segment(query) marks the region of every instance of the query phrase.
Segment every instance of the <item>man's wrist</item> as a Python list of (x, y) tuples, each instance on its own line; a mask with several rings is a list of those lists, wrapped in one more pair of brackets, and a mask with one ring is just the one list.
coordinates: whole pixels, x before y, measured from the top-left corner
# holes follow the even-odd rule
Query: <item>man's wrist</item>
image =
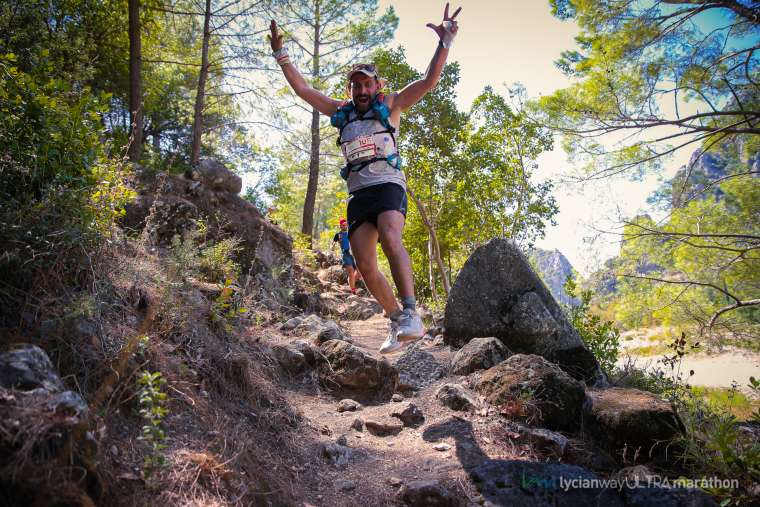
[(291, 64), (287, 50), (284, 46), (277, 50), (272, 53), (277, 62), (281, 67), (289, 63)]
[(444, 21), (442, 25), (443, 27), (444, 33), (439, 42), (439, 45), (444, 48), (450, 49), (453, 44), (454, 39), (457, 34), (451, 29), (455, 26), (453, 22), (449, 21)]

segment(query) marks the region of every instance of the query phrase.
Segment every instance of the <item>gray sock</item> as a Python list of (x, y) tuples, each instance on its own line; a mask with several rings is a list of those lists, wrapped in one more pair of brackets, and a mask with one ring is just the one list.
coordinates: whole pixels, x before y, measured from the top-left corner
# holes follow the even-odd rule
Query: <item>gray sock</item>
[(409, 309), (413, 311), (416, 311), (416, 300), (415, 296), (406, 296), (401, 298), (402, 305), (404, 310)]

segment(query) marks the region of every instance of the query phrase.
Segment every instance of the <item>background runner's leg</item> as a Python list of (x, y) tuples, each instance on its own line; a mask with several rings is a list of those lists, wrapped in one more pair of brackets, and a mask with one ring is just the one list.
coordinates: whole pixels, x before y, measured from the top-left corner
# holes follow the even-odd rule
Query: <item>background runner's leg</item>
[(350, 240), (351, 246), (357, 265), (363, 276), (364, 282), (368, 289), (389, 316), (400, 310), (399, 306), (393, 294), (392, 288), (377, 266), (377, 252), (376, 247), (378, 240), (378, 231), (373, 224), (366, 222), (351, 234)]
[(355, 284), (356, 270), (351, 266), (347, 265), (345, 266), (344, 266), (347, 272), (348, 277), (348, 281), (350, 289), (353, 290), (355, 289)]
[(393, 277), (400, 297), (414, 296), (413, 276), (410, 258), (401, 240), (405, 219), (404, 215), (398, 211), (385, 211), (378, 215), (378, 228), (379, 237), (383, 251), (388, 259)]

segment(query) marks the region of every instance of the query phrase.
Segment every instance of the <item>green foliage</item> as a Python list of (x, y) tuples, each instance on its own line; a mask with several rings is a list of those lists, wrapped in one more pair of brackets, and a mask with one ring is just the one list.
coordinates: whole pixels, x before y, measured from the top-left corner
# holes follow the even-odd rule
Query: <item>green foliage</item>
[(235, 319), (243, 314), (248, 313), (248, 309), (241, 305), (242, 290), (235, 283), (234, 278), (226, 278), (221, 285), (219, 294), (212, 303), (211, 310), (209, 317), (212, 323), (219, 325), (229, 332), (232, 329), (231, 324)]
[(139, 413), (144, 422), (139, 440), (146, 442), (149, 448), (144, 460), (143, 469), (144, 478), (148, 478), (156, 468), (163, 466), (167, 463), (162, 451), (167, 447), (165, 443), (166, 435), (161, 425), (168, 412), (166, 405), (167, 395), (162, 389), (166, 382), (161, 373), (144, 371), (138, 379), (137, 383), (138, 391)]
[[(572, 325), (577, 331), (586, 345), (596, 358), (604, 371), (610, 374), (615, 369), (620, 350), (620, 333), (612, 321), (604, 321), (598, 316), (591, 312), (590, 303), (593, 295), (591, 290), (583, 290), (580, 295), (580, 303), (576, 306), (570, 306), (566, 309)], [(564, 285), (565, 291), (570, 298), (575, 298), (577, 287), (573, 277), (569, 276)]]
[[(638, 0), (551, 0), (552, 12), (561, 19), (571, 19), (578, 25), (577, 47), (564, 52), (555, 65), (573, 80), (573, 85), (536, 100), (534, 112), (563, 135), (565, 149), (594, 176), (604, 176), (626, 171), (634, 178), (647, 169), (660, 170), (661, 156), (671, 152), (665, 142), (673, 142), (673, 149), (692, 144), (694, 134), (706, 142), (734, 139), (743, 133), (753, 133), (751, 122), (741, 111), (758, 112), (757, 85), (760, 59), (756, 53), (757, 22), (734, 2), (669, 2)], [(633, 133), (614, 146), (603, 138), (608, 133)], [(667, 106), (676, 102), (674, 115)], [(663, 131), (663, 125), (680, 127)]]
[(238, 278), (240, 275), (240, 266), (234, 260), (237, 254), (241, 249), (241, 241), (236, 238), (226, 238), (203, 247), (200, 251), (199, 268), (201, 272), (207, 280), (216, 282), (228, 278)]
[[(459, 111), (456, 105), (455, 88), (459, 81), (459, 66), (455, 63), (445, 66), (439, 83), (419, 102), (401, 116), (399, 144), (408, 186), (422, 205), (437, 235), (441, 254), (450, 278), (457, 272), (472, 250), (494, 236), (509, 237), (528, 244), (542, 235), (544, 225), (558, 211), (550, 193), (551, 183), (533, 183), (531, 177), (537, 155), (551, 148), (551, 137), (519, 111), (514, 111), (505, 98), (487, 87), (476, 100), (469, 114)], [(404, 243), (412, 259), (416, 290), (423, 298), (442, 293), (442, 284), (431, 262), (428, 243), (430, 235), (419, 210), (410, 200), (404, 239)], [(404, 49), (380, 50), (375, 53), (374, 59), (382, 76), (387, 79), (389, 91), (399, 90), (423, 75), (407, 63)]]
[[(30, 73), (21, 69), (14, 54), (0, 55), (0, 187), (0, 239), (3, 253), (0, 257), (0, 276), (7, 284), (0, 296), (4, 309), (0, 320), (10, 324), (18, 316), (17, 305), (26, 298), (55, 292), (64, 284), (86, 279), (89, 274), (84, 264), (88, 253), (93, 251), (110, 232), (115, 220), (123, 213), (123, 206), (132, 194), (125, 185), (126, 167), (110, 156), (108, 144), (103, 142), (104, 130), (100, 121), (106, 98), (86, 87), (78, 88), (61, 78), (52, 77), (54, 64), (47, 51), (41, 51), (36, 57), (37, 65)], [(58, 273), (58, 282), (49, 281), (51, 273)]]
[[(628, 275), (619, 278), (613, 304), (616, 310), (616, 319), (628, 328), (657, 324), (673, 326), (699, 325), (706, 326), (715, 313), (739, 300), (751, 300), (757, 297), (760, 286), (760, 258), (755, 255), (760, 237), (760, 223), (757, 219), (760, 208), (760, 180), (745, 174), (747, 168), (726, 145), (718, 154), (727, 164), (724, 180), (709, 187), (709, 192), (687, 194), (696, 196), (670, 212), (665, 220), (656, 222), (648, 216), (639, 216), (629, 221), (624, 228), (620, 256), (613, 267), (618, 275)], [(737, 336), (752, 336), (759, 308), (750, 306), (722, 314), (714, 323), (714, 330), (728, 331)], [(684, 185), (675, 180), (664, 185), (668, 190), (679, 191)]]
[[(756, 397), (760, 397), (760, 382), (753, 376), (749, 378), (750, 384), (748, 386)], [(760, 408), (756, 409), (751, 415), (751, 420), (756, 423), (760, 423)]]

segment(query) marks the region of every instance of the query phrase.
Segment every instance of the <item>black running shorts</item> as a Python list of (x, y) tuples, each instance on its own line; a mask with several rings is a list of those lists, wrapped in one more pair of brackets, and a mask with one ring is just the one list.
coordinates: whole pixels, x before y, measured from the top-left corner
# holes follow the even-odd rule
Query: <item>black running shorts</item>
[(354, 192), (348, 201), (347, 218), (349, 226), (349, 237), (360, 226), (365, 222), (369, 222), (376, 226), (379, 214), (385, 211), (399, 211), (406, 216), (408, 202), (405, 188), (395, 183), (384, 183), (360, 189)]

